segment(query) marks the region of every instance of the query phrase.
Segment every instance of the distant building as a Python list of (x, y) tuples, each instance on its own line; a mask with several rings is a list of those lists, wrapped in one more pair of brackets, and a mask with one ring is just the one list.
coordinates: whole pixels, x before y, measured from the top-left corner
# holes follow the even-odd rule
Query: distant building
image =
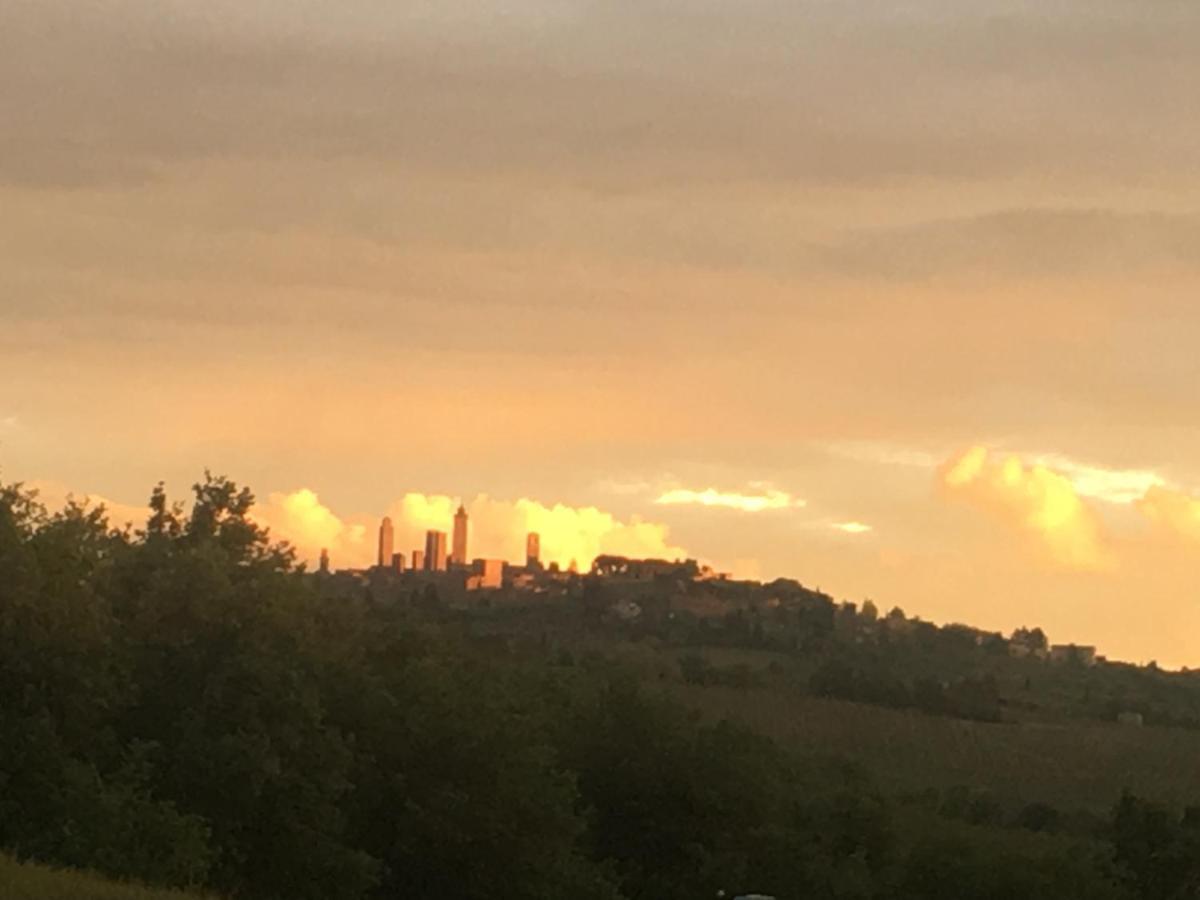
[(392, 554), (391, 567), (394, 572), (398, 574), (405, 572), (405, 561), (404, 554), (398, 552)]
[(377, 565), (382, 568), (391, 565), (394, 548), (394, 533), (392, 520), (388, 517), (383, 517), (379, 531)]
[(1028, 644), (1010, 641), (1008, 648), (1009, 655), (1015, 658), (1022, 658), (1031, 657), (1043, 660), (1047, 659), (1049, 654), (1047, 650), (1039, 647), (1032, 647)]
[(511, 577), (511, 586), (519, 591), (530, 590), (537, 588), (538, 579), (536, 575), (527, 571), (519, 571)]
[(678, 561), (671, 561), (656, 559), (632, 559), (609, 555), (602, 555), (595, 558), (591, 568), (592, 574), (613, 578), (620, 578), (634, 580), (653, 580), (659, 577), (674, 577), (686, 580), (696, 580), (700, 575), (700, 568), (694, 560)]
[(451, 562), (456, 565), (465, 566), (468, 561), (468, 515), (461, 503), (454, 518)]
[(1077, 662), (1085, 666), (1094, 666), (1097, 661), (1097, 651), (1094, 646), (1068, 645), (1055, 645), (1050, 648), (1049, 655), (1050, 661), (1056, 663)]
[(531, 532), (527, 534), (526, 549), (526, 566), (529, 568), (540, 568), (541, 563), (540, 558), (540, 535), (536, 532)]
[(425, 570), (439, 572), (447, 570), (447, 536), (445, 532), (431, 530), (426, 532), (425, 561)]
[(467, 590), (494, 589), (502, 588), (505, 564), (503, 560), (481, 559), (473, 562), (473, 573), (467, 580)]
[(412, 571), (422, 571), (425, 567), (425, 553), (421, 550), (414, 550), (411, 555)]
[(323, 548), (320, 553), (319, 567), (319, 571), (324, 574), (329, 574), (330, 570), (330, 558), (328, 549)]

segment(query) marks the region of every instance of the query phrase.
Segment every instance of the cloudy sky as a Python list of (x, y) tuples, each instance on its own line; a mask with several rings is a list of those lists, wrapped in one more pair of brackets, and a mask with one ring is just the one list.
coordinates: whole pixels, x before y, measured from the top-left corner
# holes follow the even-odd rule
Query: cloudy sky
[(844, 598), (1007, 631), (1025, 623), (1126, 659), (1200, 666), (1200, 293), (1200, 6), (1193, 0), (924, 0), (848, 3), (831, 0), (511, 0), (502, 4), (461, 0), (0, 0), (0, 476), (137, 507), (160, 478), (181, 495), (207, 466), (256, 488), (263, 518), (310, 557), (326, 545), (343, 566), (369, 559), (377, 518), (394, 515), (402, 545), (467, 501), (479, 554), (519, 556), (524, 528), (541, 528), (549, 554), (585, 564), (594, 553), (690, 554), (747, 577), (792, 576)]

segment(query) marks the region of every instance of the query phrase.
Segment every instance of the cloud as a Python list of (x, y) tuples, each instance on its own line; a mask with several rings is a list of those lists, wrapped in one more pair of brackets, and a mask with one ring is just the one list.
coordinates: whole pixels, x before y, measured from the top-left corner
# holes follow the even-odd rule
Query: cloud
[(143, 527), (149, 515), (148, 505), (139, 506), (115, 501), (101, 495), (75, 492), (61, 482), (50, 480), (33, 480), (25, 483), (25, 487), (36, 491), (40, 502), (51, 512), (62, 509), (71, 498), (92, 508), (102, 505), (106, 511), (109, 523), (112, 527), (121, 528), (128, 524), (136, 528)]
[(757, 512), (805, 506), (805, 501), (795, 498), (789, 493), (773, 489), (766, 490), (758, 494), (745, 494), (733, 492), (724, 492), (711, 488), (700, 490), (678, 488), (664, 491), (654, 502), (659, 505), (698, 505), (733, 509), (745, 512)]
[(834, 529), (848, 534), (857, 535), (868, 533), (874, 530), (872, 527), (866, 524), (855, 521), (848, 521), (850, 522), (835, 523), (830, 526)]
[[(531, 531), (540, 534), (542, 561), (567, 566), (574, 562), (581, 570), (589, 567), (596, 556), (603, 554), (674, 559), (687, 557), (687, 551), (671, 543), (667, 526), (633, 516), (624, 520), (596, 507), (548, 506), (534, 499), (498, 500), (482, 494), (465, 503), (470, 519), (469, 554), (474, 558), (484, 557), (518, 561), (524, 560), (526, 535)], [(377, 518), (362, 516), (343, 518), (322, 503), (314, 491), (303, 489), (288, 493), (274, 493), (255, 513), (257, 520), (271, 528), (274, 537), (292, 542), (303, 560), (314, 561), (323, 547), (329, 549), (335, 567), (367, 566), (375, 562)], [(450, 531), (459, 501), (447, 495), (407, 493), (386, 510), (394, 525), (396, 550), (408, 557), (414, 549), (423, 549), (426, 530)]]
[(1141, 499), (1152, 489), (1166, 486), (1165, 478), (1152, 471), (1142, 469), (1120, 470), (1082, 464), (1062, 456), (1051, 454), (1037, 457), (1034, 461), (1066, 476), (1078, 493), (1083, 496), (1121, 505), (1133, 504)]
[(289, 493), (273, 493), (253, 510), (252, 516), (259, 524), (269, 528), (273, 539), (287, 541), (295, 547), (301, 559), (311, 562), (319, 558), (321, 550), (327, 549), (333, 558), (343, 561), (342, 565), (365, 564), (374, 560), (369, 556), (372, 545), (368, 538), (368, 529), (366, 523), (345, 521), (320, 501), (319, 496), (312, 490), (306, 488)]
[[(485, 16), (480, 3), (353, 4), (333, 17), (313, 3), (190, 3), (130, 0), (106, 4), (16, 3), (0, 36), (0, 73), (11, 97), (3, 108), (14, 127), (0, 160), (0, 174), (34, 183), (70, 183), (85, 175), (103, 184), (155, 169), (152, 162), (236, 155), (376, 156), (412, 165), (573, 174), (594, 183), (653, 183), (684, 176), (729, 182), (750, 178), (858, 182), (916, 175), (1005, 175), (1027, 170), (1111, 170), (1113, 159), (1193, 172), (1186, 86), (1195, 71), (1196, 14), (1181, 3), (1172, 11), (1115, 17), (1107, 4), (1069, 2), (1057, 17), (1035, 8), (1010, 10), (1001, 22), (981, 7), (878, 13), (820, 1), (756, 4), (753, 15), (718, 4), (527, 4), (522, 11)], [(1119, 118), (1140, 127), (1096, 141), (1096, 128)], [(835, 78), (839, 91), (821, 89)], [(1143, 100), (1157, 86), (1155, 104)]]
[(1137, 504), (1138, 509), (1152, 522), (1170, 532), (1190, 540), (1200, 541), (1200, 499), (1192, 495), (1155, 484), (1150, 488)]
[(1104, 569), (1110, 564), (1103, 545), (1099, 518), (1083, 500), (1069, 478), (1040, 464), (1025, 465), (1019, 457), (1012, 455), (1001, 458), (981, 446), (975, 446), (951, 461), (941, 470), (941, 483), (953, 496), (959, 497), (1037, 536), (1055, 562), (1072, 569)]

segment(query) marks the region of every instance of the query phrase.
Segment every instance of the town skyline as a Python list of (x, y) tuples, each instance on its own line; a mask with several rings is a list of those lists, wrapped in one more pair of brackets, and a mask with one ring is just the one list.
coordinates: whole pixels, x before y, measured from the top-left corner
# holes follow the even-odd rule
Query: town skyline
[[(396, 549), (394, 523), (389, 515), (381, 519), (378, 530), (378, 548), (375, 564), (376, 569), (388, 569), (397, 573), (408, 571), (444, 572), (453, 567), (462, 568), (476, 561), (490, 561), (485, 557), (472, 558), (469, 554), (469, 515), (461, 501), (453, 517), (451, 552), (446, 554), (447, 531), (431, 528), (426, 531), (424, 547), (414, 549), (408, 553)], [(526, 553), (524, 563), (526, 567), (540, 566), (540, 534), (531, 531), (525, 534)], [(329, 571), (331, 558), (328, 547), (322, 547), (320, 553), (321, 571)]]
[[(424, 549), (414, 549), (408, 556), (394, 549), (394, 522), (385, 515), (378, 526), (378, 551), (374, 565), (364, 568), (333, 568), (327, 547), (321, 549), (316, 577), (321, 594), (337, 603), (353, 596), (371, 596), (373, 601), (399, 605), (426, 602), (461, 612), (504, 607), (515, 610), (558, 605), (564, 614), (584, 613), (608, 622), (639, 623), (646, 612), (668, 622), (682, 615), (692, 622), (728, 622), (731, 617), (769, 615), (787, 605), (793, 612), (807, 604), (810, 614), (820, 619), (822, 612), (832, 630), (838, 621), (855, 623), (851, 630), (865, 627), (876, 640), (881, 633), (900, 640), (910, 639), (918, 628), (938, 627), (893, 606), (884, 616), (875, 601), (867, 597), (861, 604), (806, 587), (794, 577), (782, 577), (767, 583), (751, 579), (739, 580), (692, 559), (642, 559), (606, 554), (598, 556), (581, 571), (575, 559), (564, 569), (555, 562), (545, 566), (540, 557), (541, 538), (536, 531), (525, 536), (526, 555), (523, 561), (471, 556), (469, 549), (469, 515), (461, 501), (453, 517), (453, 553), (446, 554), (447, 531), (432, 528), (426, 532)], [(1093, 645), (1050, 642), (1042, 628), (1021, 626), (1008, 633), (983, 629), (964, 623), (940, 623), (950, 631), (982, 648), (1001, 649), (1010, 657), (1087, 668), (1110, 661)], [(580, 588), (581, 581), (592, 585), (591, 600), (588, 588)], [(606, 586), (594, 591), (597, 578)]]

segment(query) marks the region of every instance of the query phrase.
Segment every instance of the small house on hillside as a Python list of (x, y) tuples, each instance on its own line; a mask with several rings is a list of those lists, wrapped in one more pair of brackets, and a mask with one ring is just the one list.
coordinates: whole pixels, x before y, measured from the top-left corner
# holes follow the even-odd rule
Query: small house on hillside
[(1064, 645), (1053, 645), (1050, 649), (1050, 661), (1056, 663), (1077, 662), (1085, 666), (1094, 666), (1097, 662), (1097, 647), (1071, 644)]

